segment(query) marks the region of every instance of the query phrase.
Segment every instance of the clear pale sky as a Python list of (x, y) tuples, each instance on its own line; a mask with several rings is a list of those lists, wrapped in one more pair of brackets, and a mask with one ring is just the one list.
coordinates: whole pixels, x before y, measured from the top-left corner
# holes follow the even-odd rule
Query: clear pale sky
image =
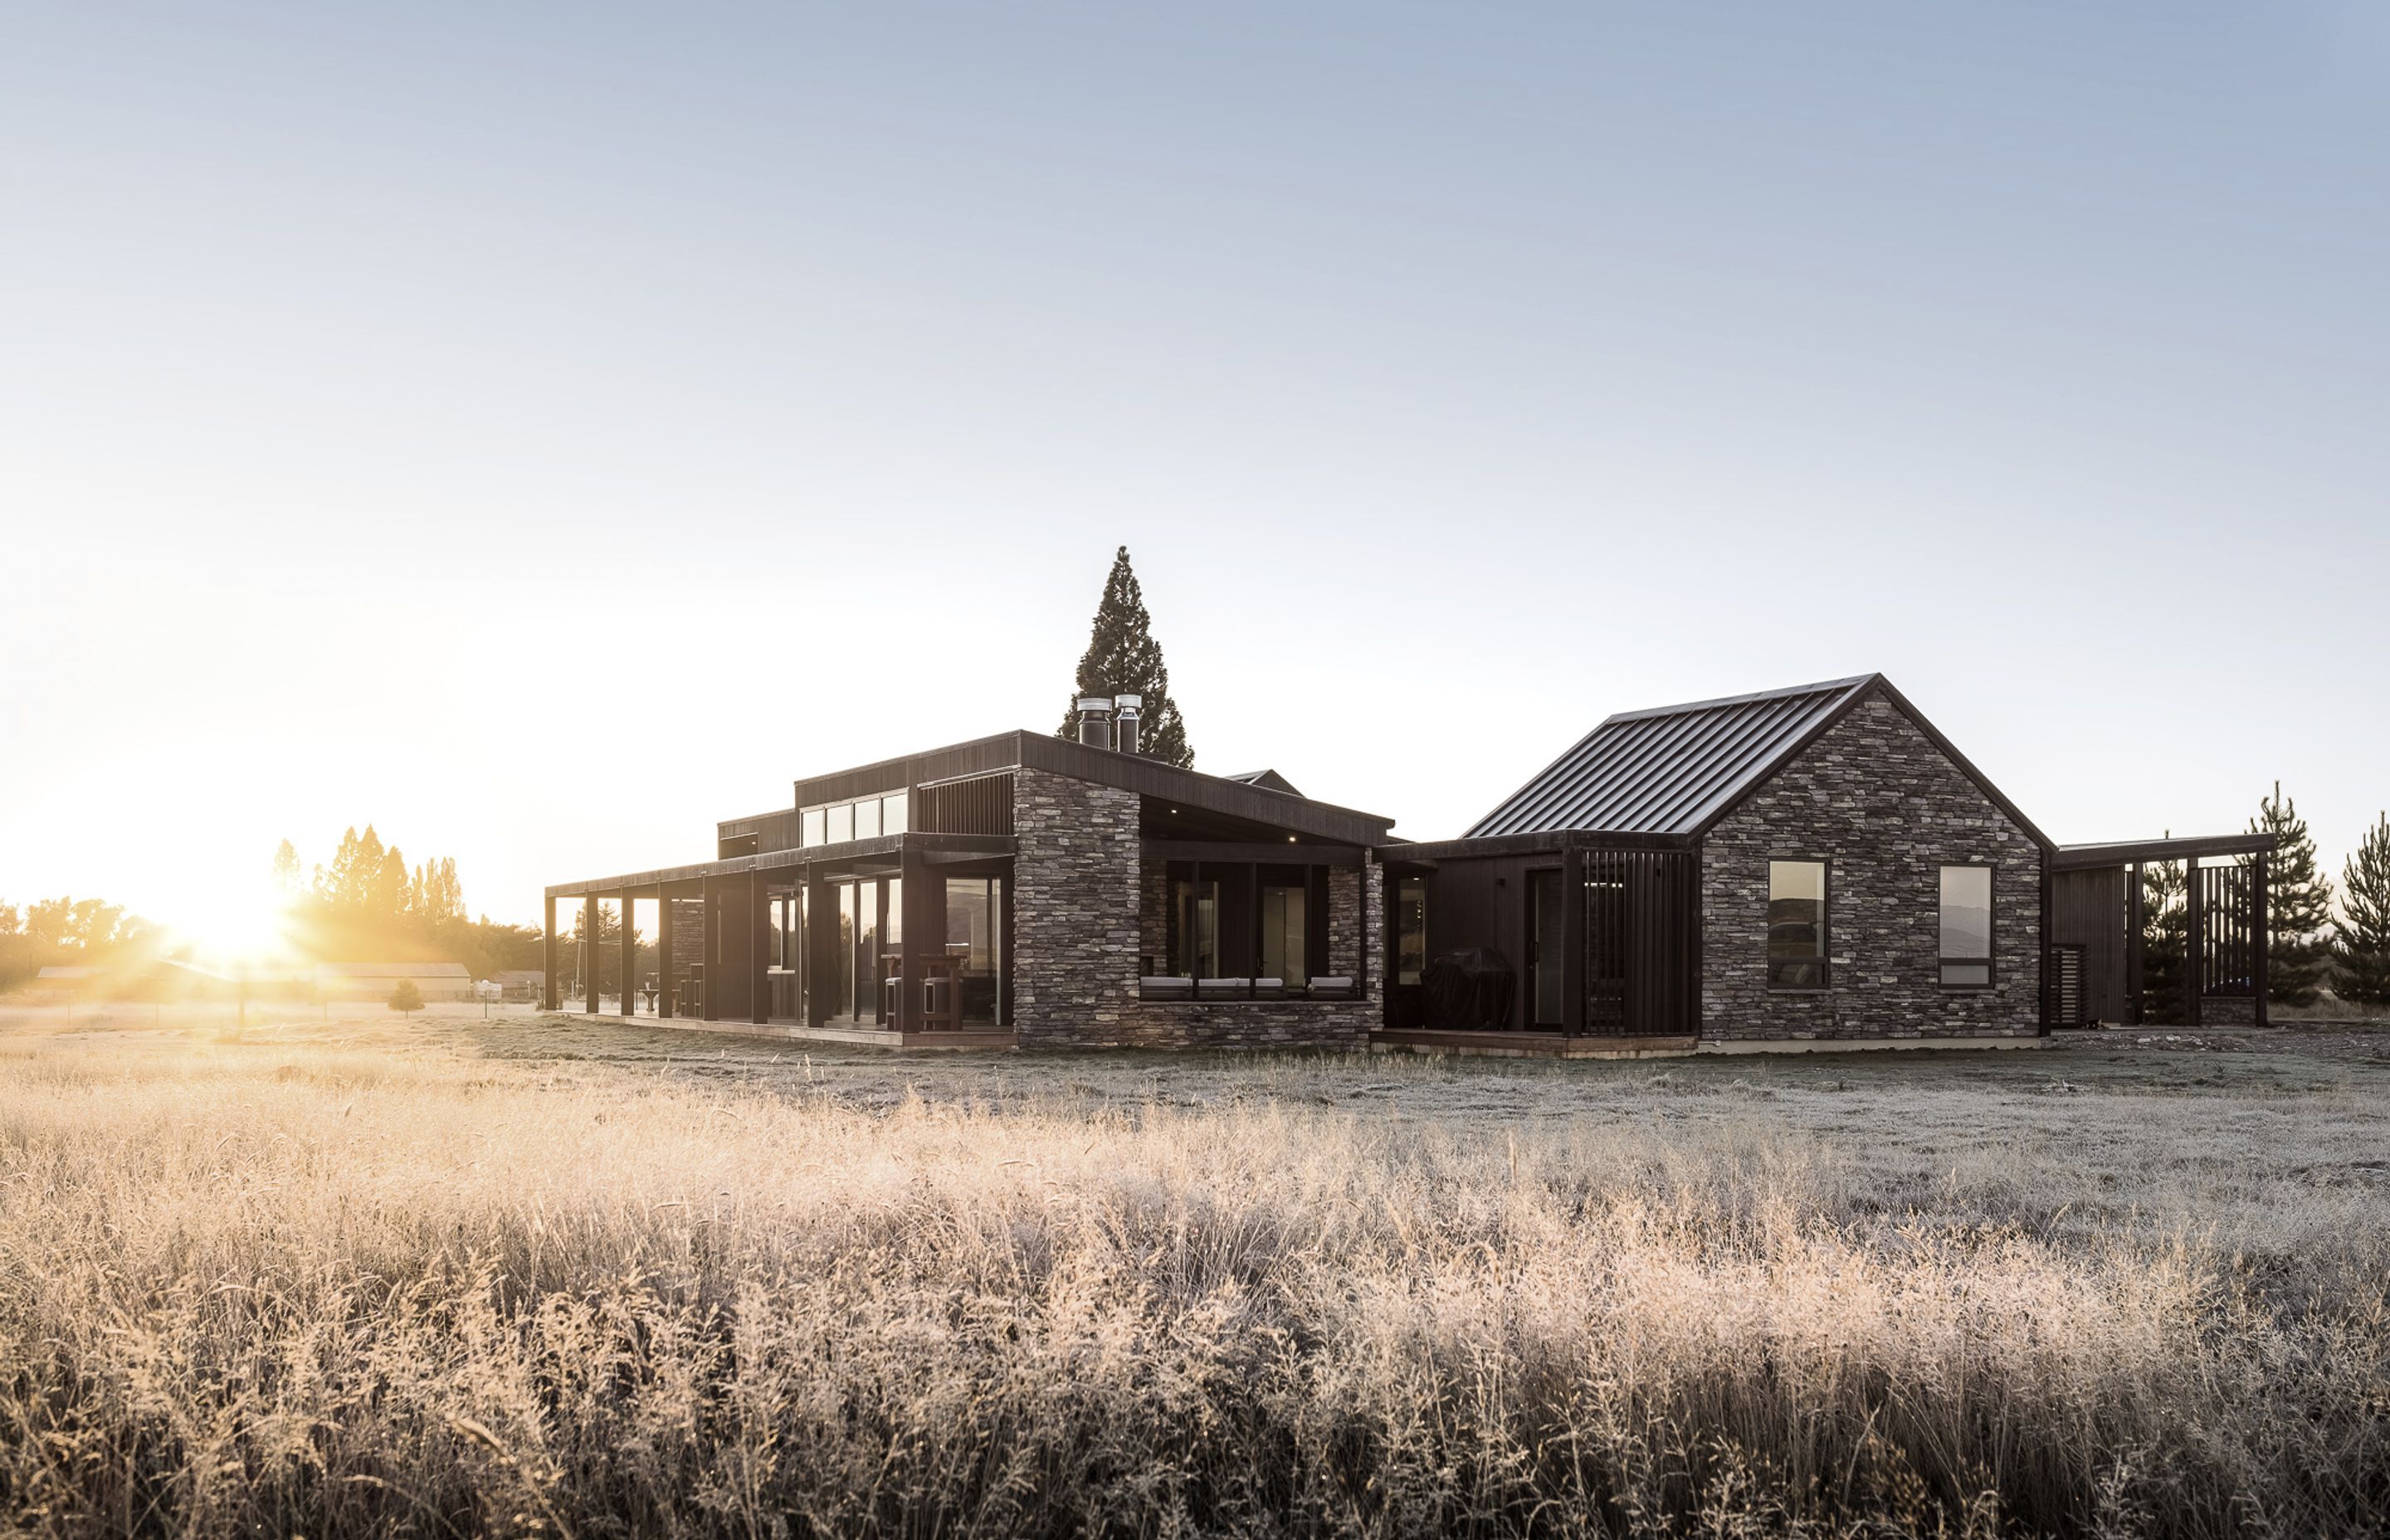
[(543, 883), (707, 857), (714, 818), (786, 805), (792, 776), (1060, 717), (1112, 547), (1130, 545), (1202, 769), (1278, 768), (1312, 795), (1394, 815), (1410, 838), (1453, 835), (1608, 712), (1882, 669), (2059, 840), (2239, 828), (2279, 775), (2338, 864), (2390, 793), (2390, 20), (2347, 5), (973, 6), (16, 5), (0, 52), (0, 898), (101, 894), (173, 921), (261, 877), (280, 838), (322, 862), (347, 824), (459, 864), (470, 909), (533, 920)]

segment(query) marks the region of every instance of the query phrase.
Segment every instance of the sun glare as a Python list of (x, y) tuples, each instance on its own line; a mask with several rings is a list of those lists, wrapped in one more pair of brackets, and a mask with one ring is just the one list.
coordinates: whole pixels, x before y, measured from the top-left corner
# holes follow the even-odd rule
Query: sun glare
[(179, 937), (191, 943), (204, 958), (216, 964), (254, 964), (281, 958), (290, 951), (291, 908), (288, 895), (269, 881), (250, 885), (235, 884), (218, 888), (176, 911), (173, 928)]

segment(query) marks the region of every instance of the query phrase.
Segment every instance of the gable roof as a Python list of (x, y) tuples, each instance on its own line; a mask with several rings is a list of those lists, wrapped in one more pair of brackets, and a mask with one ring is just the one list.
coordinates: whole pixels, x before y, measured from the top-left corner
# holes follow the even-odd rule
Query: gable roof
[(2050, 841), (1879, 673), (1744, 695), (1613, 714), (1472, 827), (1468, 838), (1561, 830), (1696, 836), (1704, 832), (1761, 784), (1872, 693), (1880, 693), (1899, 710), (1966, 776), (2024, 831), (2046, 849)]
[(1261, 770), (1229, 775), (1221, 778), (1246, 785), (1281, 792), (1289, 795), (1302, 796), (1297, 788), (1273, 769), (1265, 768)]

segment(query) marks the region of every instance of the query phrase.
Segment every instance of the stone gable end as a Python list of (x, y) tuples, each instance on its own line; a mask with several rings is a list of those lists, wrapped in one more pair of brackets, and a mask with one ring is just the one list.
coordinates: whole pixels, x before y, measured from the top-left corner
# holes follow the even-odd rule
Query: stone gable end
[[(1879, 693), (1869, 696), (1707, 832), (1701, 853), (1703, 915), (1702, 970), (1703, 1036), (1715, 1041), (2027, 1036), (2039, 1033), (2042, 851), (2023, 829), (1897, 706)], [(1778, 857), (1827, 860), (1830, 984), (1821, 991), (1771, 991), (1767, 979), (1768, 862)], [(1994, 982), (1990, 989), (1944, 989), (1939, 982), (1939, 867), (1969, 862), (1993, 866)]]

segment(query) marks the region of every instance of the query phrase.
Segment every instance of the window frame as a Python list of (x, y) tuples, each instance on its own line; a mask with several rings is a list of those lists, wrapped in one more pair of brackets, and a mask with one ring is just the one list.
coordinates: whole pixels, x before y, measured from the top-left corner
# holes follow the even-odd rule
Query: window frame
[[(1998, 984), (1997, 927), (1998, 863), (1977, 860), (1936, 863), (1936, 981), (1938, 989), (1954, 994), (1983, 993), (1996, 989)], [(1981, 870), (1985, 873), (1985, 955), (1982, 956), (1955, 956), (1946, 953), (1941, 915), (1943, 873), (1955, 869)], [(1950, 982), (1945, 970), (1953, 964), (1963, 967), (1981, 965), (1985, 972), (1982, 982)]]
[[(1767, 892), (1763, 905), (1763, 943), (1761, 962), (1766, 974), (1766, 987), (1771, 994), (1809, 995), (1831, 993), (1835, 988), (1831, 942), (1834, 927), (1834, 898), (1836, 884), (1831, 857), (1801, 853), (1771, 853), (1767, 858)], [(1770, 954), (1772, 924), (1766, 917), (1766, 906), (1774, 903), (1773, 866), (1779, 864), (1814, 865), (1820, 868), (1819, 943), (1815, 962), (1818, 969), (1818, 982), (1793, 984), (1777, 982), (1775, 972), (1776, 958)]]

